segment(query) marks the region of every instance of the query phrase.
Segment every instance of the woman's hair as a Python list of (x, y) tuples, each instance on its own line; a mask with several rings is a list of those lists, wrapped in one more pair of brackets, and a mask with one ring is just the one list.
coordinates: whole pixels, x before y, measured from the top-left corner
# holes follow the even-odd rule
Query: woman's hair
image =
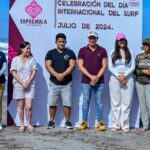
[(22, 49), (29, 45), (32, 45), (28, 42), (27, 41), (23, 41), (20, 45), (19, 52), (18, 50), (18, 54), (19, 56), (22, 52)]
[[(120, 50), (119, 42), (120, 41), (116, 40), (115, 45), (115, 51), (113, 52), (111, 58), (112, 56), (112, 62), (114, 66), (116, 60), (119, 59), (121, 59)], [(129, 63), (131, 59), (131, 55), (130, 51), (128, 47), (128, 43), (126, 39), (124, 39), (126, 42), (124, 49), (125, 51), (125, 63), (126, 65), (129, 64)]]

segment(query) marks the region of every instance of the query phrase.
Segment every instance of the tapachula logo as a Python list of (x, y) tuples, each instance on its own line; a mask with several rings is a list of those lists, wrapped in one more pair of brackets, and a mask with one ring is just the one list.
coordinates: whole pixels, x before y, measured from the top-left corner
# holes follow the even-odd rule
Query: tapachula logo
[(42, 11), (42, 9), (40, 5), (34, 0), (25, 8), (25, 10), (32, 18), (36, 18)]
[(43, 10), (41, 6), (34, 0), (32, 0), (32, 2), (28, 5), (26, 6), (25, 11), (26, 12), (28, 13), (31, 18), (32, 19), (26, 19), (28, 18), (24, 19), (26, 18), (20, 19), (20, 23), (28, 26), (40, 26), (44, 24), (47, 24), (47, 20), (45, 19), (38, 18), (38, 19), (36, 18)]

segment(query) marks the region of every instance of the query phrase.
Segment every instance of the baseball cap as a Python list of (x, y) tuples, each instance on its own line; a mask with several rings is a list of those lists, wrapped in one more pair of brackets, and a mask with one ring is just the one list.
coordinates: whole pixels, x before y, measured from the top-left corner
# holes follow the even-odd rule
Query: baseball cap
[(98, 38), (98, 34), (95, 32), (92, 31), (88, 33), (88, 38), (92, 36), (96, 38)]
[(145, 38), (144, 40), (143, 38), (142, 44), (149, 44), (150, 46), (150, 38)]
[(118, 33), (116, 36), (116, 40), (126, 39), (126, 37), (124, 33)]

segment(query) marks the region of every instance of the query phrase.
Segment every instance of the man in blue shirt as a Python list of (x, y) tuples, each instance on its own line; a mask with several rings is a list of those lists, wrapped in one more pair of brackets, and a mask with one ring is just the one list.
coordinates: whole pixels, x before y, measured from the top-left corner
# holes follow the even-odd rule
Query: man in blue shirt
[(45, 65), (47, 70), (50, 74), (50, 83), (49, 100), (49, 104), (50, 120), (48, 124), (48, 128), (50, 129), (55, 127), (55, 123), (54, 121), (57, 108), (57, 101), (60, 94), (63, 102), (65, 116), (66, 120), (65, 127), (70, 129), (73, 128), (71, 122), (69, 121), (70, 119), (71, 108), (72, 102), (72, 76), (71, 74), (74, 69), (76, 62), (76, 57), (73, 51), (65, 47), (66, 43), (66, 36), (62, 33), (60, 33), (56, 35), (56, 48), (49, 51), (48, 52), (45, 58)]

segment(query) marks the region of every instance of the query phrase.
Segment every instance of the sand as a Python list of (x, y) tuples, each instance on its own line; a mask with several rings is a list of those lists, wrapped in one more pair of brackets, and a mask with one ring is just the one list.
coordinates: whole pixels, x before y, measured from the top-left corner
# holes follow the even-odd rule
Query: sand
[(0, 131), (0, 150), (150, 150), (150, 131), (148, 131), (144, 133), (140, 133), (138, 129), (133, 129), (128, 133), (124, 133), (121, 131), (112, 131), (108, 129), (104, 132), (97, 131), (96, 129), (92, 128), (89, 129), (85, 131), (79, 131), (76, 129), (71, 130), (63, 128), (57, 127), (53, 129), (46, 129), (46, 126), (40, 127), (35, 127), (35, 132), (31, 133), (28, 130), (23, 133), (18, 132), (18, 127), (6, 127), (6, 98), (4, 98), (3, 103), (4, 107), (3, 112), (3, 123), (5, 128), (4, 129)]
[(124, 133), (121, 131), (111, 131), (109, 128), (107, 131), (103, 132), (98, 131), (95, 129), (89, 129), (85, 131), (79, 131), (76, 129), (71, 130), (57, 127), (53, 129), (48, 129), (47, 130), (45, 126), (43, 127), (36, 127), (34, 133), (30, 133), (29, 131), (25, 131), (25, 133), (19, 133), (17, 127), (8, 127), (6, 128), (2, 131), (0, 131), (0, 149), (3, 150), (9, 150), (7, 149), (16, 150), (31, 150), (48, 150), (101, 150), (150, 150), (150, 131), (148, 131), (144, 133), (140, 133), (137, 129), (133, 129), (128, 133)]

